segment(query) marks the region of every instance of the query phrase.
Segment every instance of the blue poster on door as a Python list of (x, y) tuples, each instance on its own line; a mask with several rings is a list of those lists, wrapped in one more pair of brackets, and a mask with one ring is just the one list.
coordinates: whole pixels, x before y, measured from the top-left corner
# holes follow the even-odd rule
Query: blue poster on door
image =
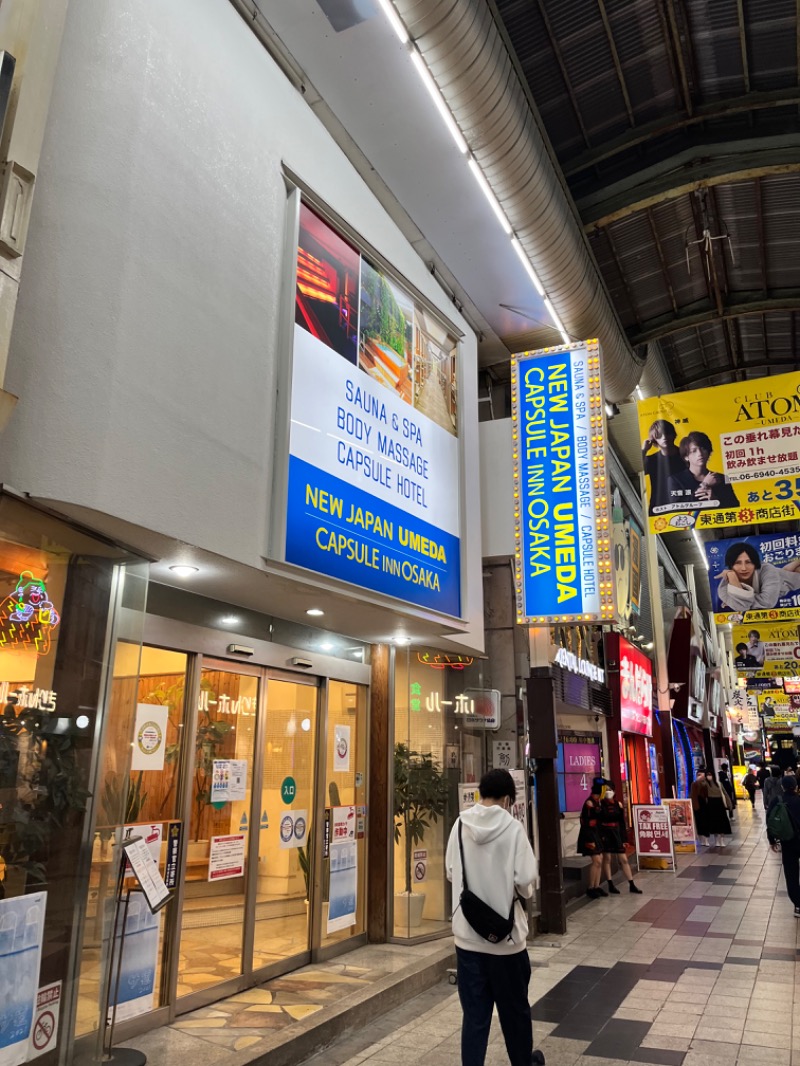
[[(131, 896), (125, 923), (125, 936), (121, 960), (115, 967), (112, 977), (109, 1007), (113, 1008), (115, 1000), (114, 993), (117, 980), (117, 966), (119, 969), (119, 992), (116, 1002), (116, 1020), (121, 1021), (136, 1017), (153, 1009), (155, 981), (158, 955), (161, 913), (152, 914), (142, 894), (136, 893)], [(115, 958), (119, 959), (119, 934), (115, 950)]]
[(47, 894), (43, 892), (34, 894), (0, 900), (0, 1066), (16, 1066), (26, 1061), (30, 1034), (37, 995)]
[(332, 844), (330, 848), (330, 893), (327, 932), (329, 933), (348, 928), (356, 923), (357, 874), (357, 844), (352, 842), (337, 844)]

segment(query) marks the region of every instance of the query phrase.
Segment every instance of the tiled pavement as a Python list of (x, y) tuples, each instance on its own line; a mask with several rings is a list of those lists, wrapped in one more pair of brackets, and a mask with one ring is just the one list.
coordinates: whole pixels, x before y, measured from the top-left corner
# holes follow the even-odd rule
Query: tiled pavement
[[(547, 1066), (618, 1066), (648, 1062), (660, 1066), (752, 1066), (758, 1060), (773, 1066), (800, 1066), (800, 1017), (795, 1027), (792, 1013), (800, 999), (800, 981), (795, 992), (800, 927), (785, 893), (779, 856), (768, 849), (763, 827), (763, 810), (739, 804), (732, 846), (679, 858), (679, 874), (649, 872), (636, 878), (645, 895), (624, 894), (591, 903), (571, 915), (566, 936), (541, 938), (530, 951), (534, 967), (531, 994), (536, 1043), (546, 1055)], [(455, 989), (442, 984), (309, 1060), (308, 1066), (381, 1066), (424, 1060), (427, 1066), (458, 1066), (460, 1009)], [(486, 1066), (508, 1063), (498, 1025), (494, 1024)]]

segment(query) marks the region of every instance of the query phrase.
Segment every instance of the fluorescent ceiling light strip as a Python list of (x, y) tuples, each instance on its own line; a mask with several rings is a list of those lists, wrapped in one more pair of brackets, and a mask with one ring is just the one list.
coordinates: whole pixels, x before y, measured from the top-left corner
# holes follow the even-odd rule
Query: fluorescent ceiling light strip
[(507, 235), (511, 235), (512, 229), (510, 224), (478, 164), (474, 158), (469, 158), (468, 163), (469, 167)]
[(409, 41), (409, 35), (404, 25), (390, 0), (378, 0), (379, 4), (399, 39), (403, 44)]
[(512, 246), (534, 285), (539, 295), (545, 297), (545, 291), (524, 250), (519, 240), (516, 236), (512, 236), (511, 240)]
[(562, 341), (565, 345), (569, 345), (573, 342), (566, 332), (562, 330), (561, 333)]
[[(568, 337), (568, 335), (560, 319), (555, 310), (549, 297), (544, 297), (544, 303), (552, 320), (556, 327), (562, 335)], [(569, 338), (564, 343), (570, 343)]]
[(708, 571), (708, 560), (704, 548), (704, 544), (695, 527), (692, 532), (702, 558), (704, 565)]
[(412, 47), (410, 52), (413, 63), (426, 88), (458, 148), (465, 155), (468, 150), (467, 145), (448, 107), (422, 57), (416, 48)]

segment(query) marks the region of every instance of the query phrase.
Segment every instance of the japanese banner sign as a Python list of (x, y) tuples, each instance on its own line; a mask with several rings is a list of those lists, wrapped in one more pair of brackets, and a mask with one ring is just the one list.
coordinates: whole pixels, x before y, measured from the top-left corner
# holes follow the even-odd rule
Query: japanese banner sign
[(709, 540), (704, 544), (708, 565), (713, 609), (716, 621), (721, 624), (741, 622), (748, 624), (800, 619), (800, 533), (793, 533), (753, 536), (732, 540)]
[(637, 404), (645, 474), (648, 484), (649, 519), (652, 532), (659, 533), (694, 527), (701, 530), (764, 522), (797, 521), (800, 517), (800, 372), (774, 376), (757, 382), (738, 383), (645, 399)]

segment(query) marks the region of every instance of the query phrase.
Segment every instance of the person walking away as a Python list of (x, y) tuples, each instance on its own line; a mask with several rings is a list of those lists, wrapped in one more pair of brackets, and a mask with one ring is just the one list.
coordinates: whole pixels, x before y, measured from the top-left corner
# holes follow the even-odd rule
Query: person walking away
[[(710, 769), (706, 774), (707, 801), (706, 812), (706, 827), (711, 848), (716, 845), (723, 848), (725, 843), (723, 837), (733, 835), (728, 813), (730, 801), (727, 795), (717, 782)], [(715, 843), (710, 842), (715, 839)]]
[(616, 798), (613, 788), (608, 787), (600, 801), (598, 824), (603, 853), (603, 876), (607, 881), (609, 894), (620, 894), (612, 879), (611, 862), (611, 854), (616, 855), (620, 867), (629, 884), (629, 892), (641, 895), (641, 891), (635, 884), (626, 851), (628, 831), (623, 806)]
[(774, 765), (770, 767), (770, 776), (765, 779), (762, 789), (763, 802), (765, 811), (768, 811), (774, 799), (782, 794), (781, 783), (783, 772), (780, 766)]
[(737, 799), (733, 782), (730, 775), (728, 762), (721, 762), (718, 777), (718, 781), (727, 794), (731, 802), (730, 813), (730, 817), (733, 818), (737, 805)]
[(705, 771), (701, 769), (697, 771), (696, 777), (690, 788), (690, 798), (692, 805), (697, 833), (701, 844), (708, 845), (707, 811), (708, 801), (708, 792)]
[(456, 946), (458, 991), (463, 1012), (461, 1046), (461, 1066), (484, 1066), (493, 1011), (496, 1006), (511, 1066), (531, 1066), (531, 1062), (545, 1062), (540, 1052), (533, 1052), (533, 1033), (528, 991), (532, 971), (527, 950), (528, 919), (526, 909), (516, 896), (531, 898), (539, 867), (522, 825), (509, 812), (516, 798), (515, 782), (507, 770), (495, 769), (484, 774), (479, 783), (480, 802), (462, 813), (451, 831), (446, 854), (446, 873), (453, 886), (453, 898), (461, 900), (465, 879), (470, 891), (502, 917), (513, 915), (513, 926), (507, 937), (494, 943), (483, 937), (468, 923), (461, 901), (453, 911), (452, 926)]
[(764, 782), (770, 776), (769, 772), (765, 765), (761, 764), (756, 772), (756, 777), (758, 782), (758, 786), (763, 792)]
[(759, 786), (757, 777), (753, 771), (752, 767), (749, 767), (746, 775), (742, 780), (742, 784), (748, 795), (753, 810), (755, 806), (755, 792)]
[[(781, 778), (782, 795), (774, 798), (767, 813), (767, 834), (772, 851), (780, 851), (784, 873), (787, 893), (794, 906), (794, 916), (800, 919), (800, 797), (797, 793), (797, 776), (787, 775)], [(788, 820), (777, 815), (779, 805), (785, 806), (785, 813), (789, 816)], [(781, 820), (786, 828), (779, 837), (776, 831)]]
[(578, 854), (591, 858), (592, 864), (589, 870), (589, 884), (586, 895), (593, 900), (608, 895), (600, 886), (603, 863), (603, 847), (598, 821), (602, 793), (605, 785), (605, 779), (597, 776), (593, 781), (590, 794), (584, 803), (580, 815), (580, 828), (577, 843)]

